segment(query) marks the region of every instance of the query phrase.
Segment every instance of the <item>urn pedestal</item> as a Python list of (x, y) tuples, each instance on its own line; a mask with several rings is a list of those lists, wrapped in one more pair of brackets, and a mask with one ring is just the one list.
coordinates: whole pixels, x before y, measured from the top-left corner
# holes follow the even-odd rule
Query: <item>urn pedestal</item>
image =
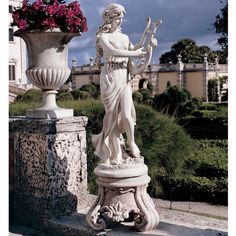
[(28, 55), (29, 67), (26, 71), (26, 75), (32, 83), (43, 91), (43, 102), (42, 107), (35, 109), (26, 111), (26, 118), (40, 118), (49, 119), (58, 118), (73, 117), (73, 110), (69, 109), (59, 108), (56, 103), (56, 98), (57, 90), (65, 83), (69, 76), (71, 71), (68, 67), (68, 44), (72, 38), (81, 35), (78, 33), (68, 33), (62, 32), (58, 29), (56, 29), (43, 31), (39, 30), (28, 31), (24, 32), (20, 31), (16, 31), (14, 35), (21, 38), (25, 41), (27, 47)]
[(98, 165), (94, 171), (96, 175), (96, 181), (98, 185), (98, 196), (95, 202), (88, 212), (86, 216), (87, 223), (95, 230), (102, 230), (107, 228), (107, 223), (109, 220), (115, 222), (122, 222), (126, 221), (130, 222), (134, 222), (134, 227), (139, 231), (149, 231), (155, 228), (159, 222), (159, 217), (154, 205), (146, 190), (151, 178), (148, 175), (148, 169), (146, 165), (142, 163), (133, 163), (135, 164), (109, 165), (104, 165), (102, 164)]

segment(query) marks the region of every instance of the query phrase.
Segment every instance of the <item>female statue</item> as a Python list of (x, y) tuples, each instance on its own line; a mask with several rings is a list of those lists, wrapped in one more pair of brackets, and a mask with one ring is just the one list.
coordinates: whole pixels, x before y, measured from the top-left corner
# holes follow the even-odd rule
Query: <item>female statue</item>
[[(100, 79), (101, 99), (105, 108), (105, 115), (103, 121), (103, 128), (100, 134), (91, 136), (93, 143), (96, 148), (95, 153), (102, 161), (102, 163), (119, 164), (129, 156), (135, 158), (140, 158), (140, 151), (135, 142), (134, 137), (134, 128), (136, 120), (135, 110), (132, 98), (132, 91), (130, 83), (130, 73), (135, 74), (139, 73), (145, 69), (151, 60), (152, 52), (152, 48), (156, 43), (155, 38), (154, 37), (152, 46), (147, 47), (146, 51), (140, 48), (140, 44), (134, 45), (130, 42), (129, 37), (121, 32), (121, 25), (125, 12), (124, 7), (118, 4), (111, 4), (104, 10), (103, 17), (104, 22), (98, 30), (96, 34), (96, 42), (97, 56), (96, 61), (99, 65), (101, 57), (104, 57), (104, 65), (101, 71)], [(140, 68), (136, 69), (130, 60), (135, 57), (144, 58), (144, 62)], [(122, 133), (126, 133), (127, 137), (127, 144), (130, 150), (130, 154), (128, 155), (124, 150), (125, 145)]]

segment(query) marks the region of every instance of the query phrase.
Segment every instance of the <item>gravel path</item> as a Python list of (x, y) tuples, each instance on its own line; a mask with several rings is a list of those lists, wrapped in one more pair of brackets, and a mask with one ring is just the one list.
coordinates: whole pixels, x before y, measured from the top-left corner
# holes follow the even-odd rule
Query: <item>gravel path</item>
[(200, 228), (209, 228), (222, 230), (227, 232), (228, 224), (227, 218), (228, 216), (228, 206), (220, 206), (212, 205), (207, 203), (195, 202), (190, 202), (190, 208), (189, 206), (189, 202), (172, 202), (172, 210), (169, 209), (170, 205), (170, 201), (160, 200), (162, 199), (153, 200), (160, 217), (160, 220), (163, 222), (173, 223), (179, 225), (192, 226), (194, 225)]

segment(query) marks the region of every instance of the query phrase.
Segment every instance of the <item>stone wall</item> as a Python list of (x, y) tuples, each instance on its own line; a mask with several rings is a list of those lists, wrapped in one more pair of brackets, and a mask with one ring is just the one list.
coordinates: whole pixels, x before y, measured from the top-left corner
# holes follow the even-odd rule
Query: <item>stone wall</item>
[(88, 194), (87, 189), (87, 167), (86, 144), (86, 133), (85, 128), (87, 121), (87, 117), (76, 117), (56, 120), (32, 119), (22, 118), (10, 118), (10, 127), (9, 125), (11, 149), (14, 147), (14, 151), (11, 150), (10, 155), (11, 176), (10, 181), (12, 187), (10, 196), (11, 198), (11, 209), (12, 217), (20, 221), (41, 222), (47, 221), (48, 219), (71, 214), (77, 210), (84, 207)]

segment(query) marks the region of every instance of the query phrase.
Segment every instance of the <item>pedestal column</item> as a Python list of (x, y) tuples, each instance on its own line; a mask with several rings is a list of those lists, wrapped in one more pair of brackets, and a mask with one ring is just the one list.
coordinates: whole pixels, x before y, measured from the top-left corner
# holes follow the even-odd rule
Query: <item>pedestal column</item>
[(14, 142), (14, 189), (13, 206), (13, 214), (15, 218), (22, 221), (34, 223), (39, 223), (47, 221), (48, 219), (72, 214), (79, 208), (83, 208), (83, 203), (87, 196), (87, 159), (85, 151), (86, 147), (86, 135), (85, 128), (87, 121), (87, 117), (76, 117), (72, 118), (48, 120), (42, 119), (30, 119), (22, 117), (23, 118), (10, 118), (10, 125), (9, 130)]

